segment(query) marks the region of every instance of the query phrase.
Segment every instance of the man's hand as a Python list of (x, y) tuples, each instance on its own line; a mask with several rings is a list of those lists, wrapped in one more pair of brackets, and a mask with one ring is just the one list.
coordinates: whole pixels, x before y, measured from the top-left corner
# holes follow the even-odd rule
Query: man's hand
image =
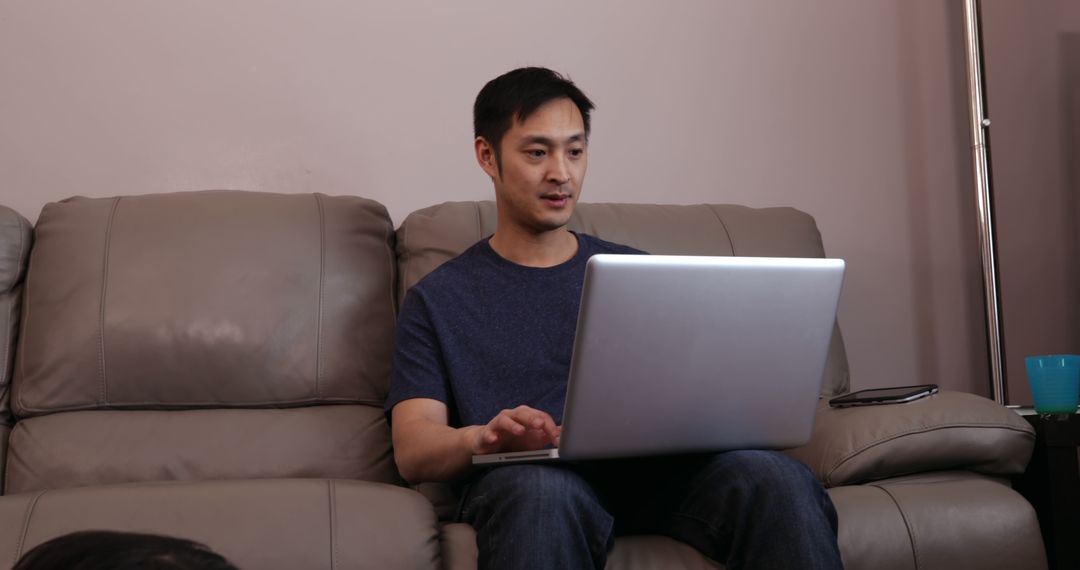
[(561, 433), (561, 426), (556, 426), (550, 415), (545, 412), (522, 405), (513, 409), (503, 410), (487, 424), (475, 427), (472, 450), (475, 455), (512, 451), (527, 451), (538, 450), (550, 445), (558, 446)]
[(444, 403), (433, 399), (414, 398), (399, 403), (392, 409), (392, 430), (394, 457), (400, 474), (409, 482), (445, 481), (469, 472), (473, 455), (510, 451), (539, 450), (551, 444), (558, 445), (561, 430), (545, 412), (524, 406), (502, 411), (486, 425), (476, 425), (460, 428), (451, 428), (448, 424), (448, 409)]

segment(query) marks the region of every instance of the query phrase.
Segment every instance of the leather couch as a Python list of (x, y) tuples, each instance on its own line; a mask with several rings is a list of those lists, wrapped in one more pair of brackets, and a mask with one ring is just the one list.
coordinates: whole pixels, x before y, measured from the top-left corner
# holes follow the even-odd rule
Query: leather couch
[[(446, 203), (412, 213), (396, 231), (384, 207), (364, 198), (211, 191), (108, 198), (74, 198), (45, 206), (35, 227), (10, 209), (0, 207), (0, 457), (4, 462), (0, 516), (0, 566), (10, 564), (35, 545), (66, 532), (91, 528), (166, 533), (204, 542), (245, 569), (476, 568), (473, 529), (451, 521), (453, 501), (444, 485), (407, 486), (397, 474), (382, 405), (388, 387), (396, 308), (406, 290), (432, 269), (495, 229), (495, 206), (489, 202)], [(840, 515), (840, 545), (847, 569), (1046, 568), (1035, 512), (1007, 483), (1026, 466), (1035, 439), (1031, 428), (1012, 412), (976, 395), (946, 392), (910, 404), (838, 410), (821, 405), (811, 443), (788, 452), (809, 465), (829, 489)], [(572, 227), (655, 253), (722, 255), (823, 256), (820, 234), (810, 216), (789, 208), (581, 204)], [(609, 568), (719, 568), (691, 548), (660, 535), (618, 538)], [(835, 329), (822, 394), (844, 393), (850, 385), (840, 328)]]

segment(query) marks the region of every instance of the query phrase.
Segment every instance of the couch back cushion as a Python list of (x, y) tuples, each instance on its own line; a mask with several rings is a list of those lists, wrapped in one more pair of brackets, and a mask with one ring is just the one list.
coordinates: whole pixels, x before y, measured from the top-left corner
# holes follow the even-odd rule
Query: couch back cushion
[[(824, 251), (820, 234), (812, 217), (792, 208), (753, 208), (731, 205), (586, 204), (578, 205), (569, 225), (570, 229), (634, 247), (655, 254), (688, 255), (726, 255), (780, 257), (824, 257)], [(397, 246), (400, 276), (398, 291), (399, 303), (408, 289), (436, 267), (495, 231), (497, 219), (494, 201), (448, 202), (411, 213), (399, 228)], [(846, 392), (849, 385), (848, 366), (839, 327), (835, 326), (827, 362), (822, 394), (829, 395)]]
[(0, 206), (0, 466), (5, 458), (10, 428), (14, 421), (10, 408), (10, 391), (20, 312), (22, 283), (32, 240), (31, 225), (25, 218), (10, 208)]
[(283, 477), (353, 478), (396, 483), (389, 430), (381, 408), (387, 391), (395, 320), (393, 230), (384, 206), (363, 198), (209, 191), (97, 199), (75, 198), (47, 205), (40, 217), (26, 279), (25, 309), (12, 400), (18, 420), (8, 442), (5, 493), (130, 482)]
[(22, 216), (9, 208), (0, 206), (0, 425), (10, 425), (12, 420), (9, 405), (9, 391), (11, 382), (20, 312), (22, 283), (24, 276), (32, 240), (30, 223)]
[(208, 191), (96, 199), (76, 198), (46, 205), (37, 224), (26, 287), (26, 306), (15, 377), (13, 410), (22, 417), (67, 410), (294, 406), (321, 403), (382, 404), (387, 388), (394, 324), (392, 226), (384, 207), (365, 198), (222, 191)]

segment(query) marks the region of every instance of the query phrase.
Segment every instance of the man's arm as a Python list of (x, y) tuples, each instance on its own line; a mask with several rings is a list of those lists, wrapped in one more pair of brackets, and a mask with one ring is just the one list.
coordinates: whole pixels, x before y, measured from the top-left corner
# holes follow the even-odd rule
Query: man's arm
[(486, 425), (455, 428), (449, 427), (447, 406), (436, 399), (414, 398), (400, 402), (392, 409), (392, 433), (395, 461), (401, 475), (409, 482), (445, 481), (466, 473), (471, 467), (472, 455), (510, 451), (538, 450), (552, 444), (557, 446), (561, 429), (546, 412), (523, 406), (502, 411)]

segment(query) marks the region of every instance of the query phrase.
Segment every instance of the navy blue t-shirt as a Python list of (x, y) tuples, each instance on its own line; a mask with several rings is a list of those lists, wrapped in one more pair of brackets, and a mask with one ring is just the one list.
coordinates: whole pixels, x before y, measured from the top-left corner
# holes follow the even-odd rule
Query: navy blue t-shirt
[(502, 410), (523, 404), (549, 413), (557, 424), (561, 423), (586, 261), (596, 253), (632, 254), (644, 252), (584, 234), (576, 234), (579, 248), (572, 259), (554, 267), (536, 268), (518, 265), (497, 255), (486, 238), (433, 271), (408, 291), (399, 315), (391, 386), (385, 408), (388, 415), (395, 404), (411, 398), (431, 398), (448, 404), (451, 427), (485, 424)]

